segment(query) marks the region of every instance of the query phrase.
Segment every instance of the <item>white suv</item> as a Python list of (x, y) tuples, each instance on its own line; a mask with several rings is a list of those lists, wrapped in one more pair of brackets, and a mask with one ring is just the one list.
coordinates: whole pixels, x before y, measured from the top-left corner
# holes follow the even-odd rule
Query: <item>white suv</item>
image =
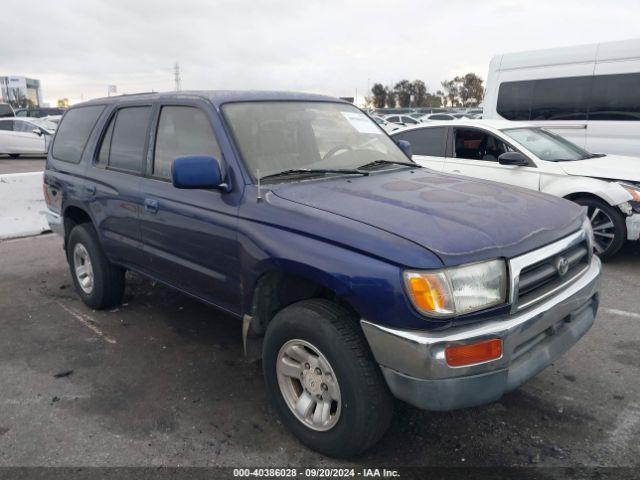
[(448, 122), (434, 122), (400, 130), (391, 135), (397, 140), (405, 140), (411, 143), (415, 161), (424, 166), (440, 171), (486, 179), (523, 187), (566, 198), (587, 207), (594, 231), (596, 250), (604, 259), (616, 253), (627, 239), (637, 241), (640, 237), (640, 158), (617, 155), (592, 154), (562, 137), (545, 129), (517, 122), (477, 120), (466, 121), (457, 120)]

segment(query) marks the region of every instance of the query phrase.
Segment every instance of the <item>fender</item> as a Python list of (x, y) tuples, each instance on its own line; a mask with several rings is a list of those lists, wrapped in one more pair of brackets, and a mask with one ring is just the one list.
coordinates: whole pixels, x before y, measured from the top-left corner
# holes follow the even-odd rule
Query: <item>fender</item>
[(565, 197), (572, 194), (584, 193), (594, 195), (602, 199), (612, 206), (616, 206), (631, 200), (631, 195), (620, 186), (614, 182), (588, 177), (564, 175), (565, 176), (555, 176), (551, 178), (547, 178), (543, 175), (541, 179), (541, 183), (540, 188), (541, 192), (546, 193), (560, 197)]

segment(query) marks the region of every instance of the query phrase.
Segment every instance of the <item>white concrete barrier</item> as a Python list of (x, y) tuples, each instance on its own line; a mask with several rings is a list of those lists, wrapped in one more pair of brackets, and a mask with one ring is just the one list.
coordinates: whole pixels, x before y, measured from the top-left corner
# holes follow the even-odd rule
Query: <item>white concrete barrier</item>
[(39, 212), (46, 209), (42, 188), (43, 172), (30, 172), (28, 173), (0, 174), (0, 239), (6, 239), (38, 234), (50, 229), (45, 219)]

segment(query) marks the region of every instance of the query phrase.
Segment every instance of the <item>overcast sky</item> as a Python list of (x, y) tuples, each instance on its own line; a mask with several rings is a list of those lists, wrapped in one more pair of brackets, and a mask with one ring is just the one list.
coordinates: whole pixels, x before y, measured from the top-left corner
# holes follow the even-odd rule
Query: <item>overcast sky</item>
[(67, 97), (73, 102), (106, 95), (108, 84), (118, 85), (118, 93), (173, 90), (173, 64), (180, 62), (183, 89), (280, 89), (318, 92), (338, 96), (362, 95), (375, 82), (391, 84), (403, 78), (425, 80), (430, 91), (436, 91), (442, 80), (472, 71), (485, 78), (491, 56), (506, 52), (640, 37), (640, 5), (638, 1), (544, 0), (422, 0), (332, 0), (250, 1), (180, 0), (1, 0), (0, 5), (0, 31), (3, 39), (0, 49), (0, 75), (24, 75), (42, 80), (45, 101), (54, 104), (58, 98)]

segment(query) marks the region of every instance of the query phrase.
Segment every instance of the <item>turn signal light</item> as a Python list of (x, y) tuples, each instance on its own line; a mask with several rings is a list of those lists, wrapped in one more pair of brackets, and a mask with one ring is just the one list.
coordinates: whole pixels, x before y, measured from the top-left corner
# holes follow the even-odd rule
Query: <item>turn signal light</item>
[(451, 347), (445, 349), (445, 357), (448, 365), (454, 367), (466, 366), (481, 363), (500, 358), (502, 355), (502, 339), (492, 339), (489, 340), (467, 345)]

